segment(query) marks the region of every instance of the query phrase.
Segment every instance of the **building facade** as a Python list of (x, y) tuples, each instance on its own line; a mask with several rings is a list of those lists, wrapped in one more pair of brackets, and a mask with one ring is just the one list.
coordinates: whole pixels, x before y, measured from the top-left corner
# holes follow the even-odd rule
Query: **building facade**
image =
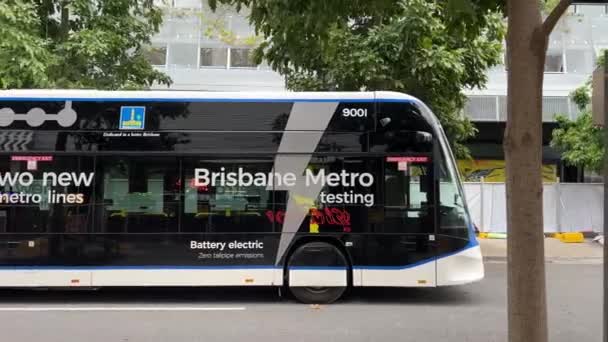
[[(170, 76), (174, 82), (170, 88), (176, 90), (233, 91), (258, 90), (258, 91), (273, 91), (286, 89), (283, 78), (264, 64), (260, 65), (253, 63), (251, 53), (259, 39), (248, 23), (245, 12), (238, 13), (228, 8), (219, 8), (215, 13), (206, 6), (207, 1), (197, 0), (155, 0), (163, 8), (165, 15), (160, 32), (152, 38), (151, 61), (156, 68)], [(163, 89), (162, 85), (156, 89)]]
[[(608, 9), (606, 5), (576, 5), (569, 8), (567, 14), (562, 17), (550, 37), (545, 66), (543, 97), (543, 154), (544, 166), (543, 173), (545, 181), (550, 182), (559, 180), (568, 182), (597, 181), (598, 177), (581, 169), (570, 167), (562, 163), (559, 152), (549, 146), (553, 129), (556, 127), (555, 116), (561, 114), (574, 119), (581, 113), (570, 97), (570, 93), (588, 80), (595, 66), (599, 53), (608, 47)], [(506, 105), (507, 83), (506, 62), (488, 71), (488, 82), (485, 89), (468, 91), (469, 101), (464, 112), (475, 123), (479, 130), (478, 135), (469, 145), (475, 161), (461, 162), (461, 169), (468, 180), (475, 181), (480, 179), (479, 175), (484, 175), (491, 181), (504, 181), (504, 159), (502, 147), (507, 109)]]
[[(165, 19), (160, 33), (152, 38), (153, 47), (150, 58), (157, 69), (169, 75), (174, 82), (169, 89), (182, 90), (226, 91), (277, 91), (285, 89), (285, 80), (267, 65), (256, 65), (252, 60), (251, 52), (260, 40), (248, 22), (246, 12), (237, 13), (229, 8), (220, 8), (214, 13), (200, 0), (154, 0), (164, 7)], [(579, 169), (564, 165), (561, 161), (560, 154), (549, 146), (552, 130), (556, 127), (555, 116), (561, 114), (574, 119), (581, 113), (569, 96), (570, 92), (584, 83), (589, 77), (595, 65), (599, 52), (608, 47), (608, 5), (577, 5), (570, 7), (551, 35), (546, 59), (543, 96), (543, 156), (545, 167), (543, 171), (546, 181), (576, 181), (593, 180), (593, 176)], [(488, 70), (488, 82), (486, 88), (466, 92), (469, 99), (464, 112), (477, 126), (479, 133), (468, 145), (472, 153), (473, 161), (460, 161), (460, 169), (467, 180), (476, 181), (483, 177), (490, 181), (504, 181), (504, 159), (502, 148), (506, 116), (507, 67), (505, 63)]]

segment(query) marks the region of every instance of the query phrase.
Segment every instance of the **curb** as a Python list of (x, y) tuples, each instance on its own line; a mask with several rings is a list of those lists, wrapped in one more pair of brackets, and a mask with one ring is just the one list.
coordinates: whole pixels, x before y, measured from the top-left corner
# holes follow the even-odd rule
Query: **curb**
[(585, 238), (583, 234), (579, 232), (568, 232), (564, 233), (555, 233), (552, 237), (561, 241), (561, 242), (568, 243), (581, 243), (585, 241)]
[[(593, 239), (600, 235), (599, 233), (591, 231), (576, 231), (574, 232), (548, 233), (544, 233), (545, 238), (555, 238), (565, 243), (579, 243), (584, 242), (585, 239)], [(508, 234), (504, 233), (484, 232), (480, 232), (475, 235), (479, 239), (506, 239)]]

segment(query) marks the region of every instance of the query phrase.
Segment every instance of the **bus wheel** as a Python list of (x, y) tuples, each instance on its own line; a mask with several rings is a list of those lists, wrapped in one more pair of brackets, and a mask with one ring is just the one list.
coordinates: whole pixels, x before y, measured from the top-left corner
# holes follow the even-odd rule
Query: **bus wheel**
[(348, 278), (349, 266), (346, 257), (338, 248), (331, 244), (326, 242), (310, 242), (302, 245), (297, 248), (290, 257), (287, 265), (288, 279), (290, 291), (298, 301), (309, 304), (329, 304), (340, 298), (346, 290), (348, 285)]

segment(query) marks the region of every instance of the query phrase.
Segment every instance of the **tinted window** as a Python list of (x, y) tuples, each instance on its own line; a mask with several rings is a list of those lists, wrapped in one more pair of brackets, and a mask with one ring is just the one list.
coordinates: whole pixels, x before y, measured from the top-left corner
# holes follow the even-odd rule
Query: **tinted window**
[(370, 151), (375, 152), (431, 152), (434, 132), (432, 127), (417, 107), (410, 103), (377, 103), (376, 126), (376, 131), (370, 134), (369, 142), (370, 146)]
[(97, 230), (101, 232), (124, 233), (162, 233), (178, 231), (178, 217), (180, 202), (179, 164), (177, 158), (131, 157), (127, 158), (105, 157), (97, 158), (98, 194), (97, 198), (100, 210), (97, 217), (98, 221)]
[(271, 158), (241, 158), (237, 159), (187, 158), (184, 162), (184, 203), (181, 222), (182, 231), (215, 233), (240, 232), (246, 231), (253, 232), (269, 232), (273, 230), (273, 222), (267, 216), (267, 212), (273, 209), (273, 190), (274, 179), (266, 177), (272, 169), (273, 164)]
[(93, 211), (92, 195), (95, 182), (95, 176), (93, 168), (93, 157), (67, 157), (20, 155), (10, 155), (0, 156), (0, 224), (5, 232), (27, 233), (34, 232), (38, 233), (45, 232), (53, 233), (76, 232), (86, 232), (90, 229)]
[(384, 200), (382, 195), (383, 179), (383, 165), (382, 158), (376, 157), (346, 157), (344, 160), (344, 168), (348, 173), (359, 174), (371, 174), (373, 179), (371, 184), (367, 184), (355, 183), (354, 186), (345, 188), (346, 194), (352, 197), (349, 203), (345, 204), (344, 209), (348, 215), (350, 222), (351, 231), (354, 232), (382, 231), (381, 227), (384, 223)]
[(384, 176), (385, 197), (385, 216), (383, 228), (383, 232), (433, 233), (434, 227), (432, 163), (428, 162), (418, 162), (398, 161), (400, 157), (387, 157), (385, 161)]
[(465, 207), (462, 193), (458, 183), (456, 172), (448, 162), (443, 161), (440, 168), (440, 198), (439, 233), (457, 237), (468, 238), (469, 230), (468, 225), (469, 221), (469, 217)]
[[(341, 218), (344, 212), (344, 204), (343, 194), (345, 190), (344, 183), (337, 176), (343, 169), (343, 158), (334, 156), (316, 156), (293, 154), (281, 154), (276, 157), (278, 168), (284, 174), (289, 173), (294, 175), (295, 181), (291, 186), (275, 187), (276, 197), (275, 212), (280, 216), (285, 216), (289, 210), (291, 218), (300, 218), (289, 222), (293, 225), (299, 224), (299, 231), (316, 233), (321, 232), (342, 232), (346, 228), (350, 228)], [(283, 230), (283, 220), (277, 220), (277, 229)], [(292, 225), (289, 229), (294, 229)]]

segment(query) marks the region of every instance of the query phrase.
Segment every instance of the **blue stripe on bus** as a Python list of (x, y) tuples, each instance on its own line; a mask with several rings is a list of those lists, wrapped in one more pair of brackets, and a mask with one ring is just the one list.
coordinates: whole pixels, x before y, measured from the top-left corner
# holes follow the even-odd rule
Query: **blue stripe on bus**
[[(156, 266), (0, 266), (0, 271), (35, 270), (128, 270), (219, 270), (229, 270), (240, 269), (244, 270), (257, 269), (273, 269), (282, 270), (283, 266), (265, 265), (253, 265), (249, 266), (239, 265), (213, 266), (184, 266), (158, 265)], [(472, 240), (462, 249), (436, 257), (434, 257), (403, 266), (353, 266), (353, 269), (360, 270), (399, 270), (412, 268), (457, 254), (474, 247), (479, 246), (479, 244), (476, 240)], [(300, 266), (290, 267), (294, 270), (342, 270), (346, 267)]]
[(303, 102), (352, 102), (363, 103), (386, 102), (416, 102), (412, 99), (350, 99), (346, 98), (342, 99), (260, 99), (255, 98), (247, 99), (240, 98), (236, 99), (232, 98), (228, 98), (224, 99), (220, 98), (150, 98), (69, 98), (65, 97), (61, 98), (15, 98), (11, 97), (3, 98), (0, 97), (0, 102), (5, 101), (41, 102), (61, 102), (66, 101), (89, 102), (268, 102), (272, 103), (276, 102), (280, 103)]
[(50, 266), (43, 265), (39, 266), (0, 266), (0, 270), (161, 270), (165, 269), (176, 270), (207, 270), (230, 269), (279, 269), (282, 268), (271, 265), (253, 265), (249, 266), (237, 265), (215, 266), (187, 266), (165, 265), (126, 266)]

